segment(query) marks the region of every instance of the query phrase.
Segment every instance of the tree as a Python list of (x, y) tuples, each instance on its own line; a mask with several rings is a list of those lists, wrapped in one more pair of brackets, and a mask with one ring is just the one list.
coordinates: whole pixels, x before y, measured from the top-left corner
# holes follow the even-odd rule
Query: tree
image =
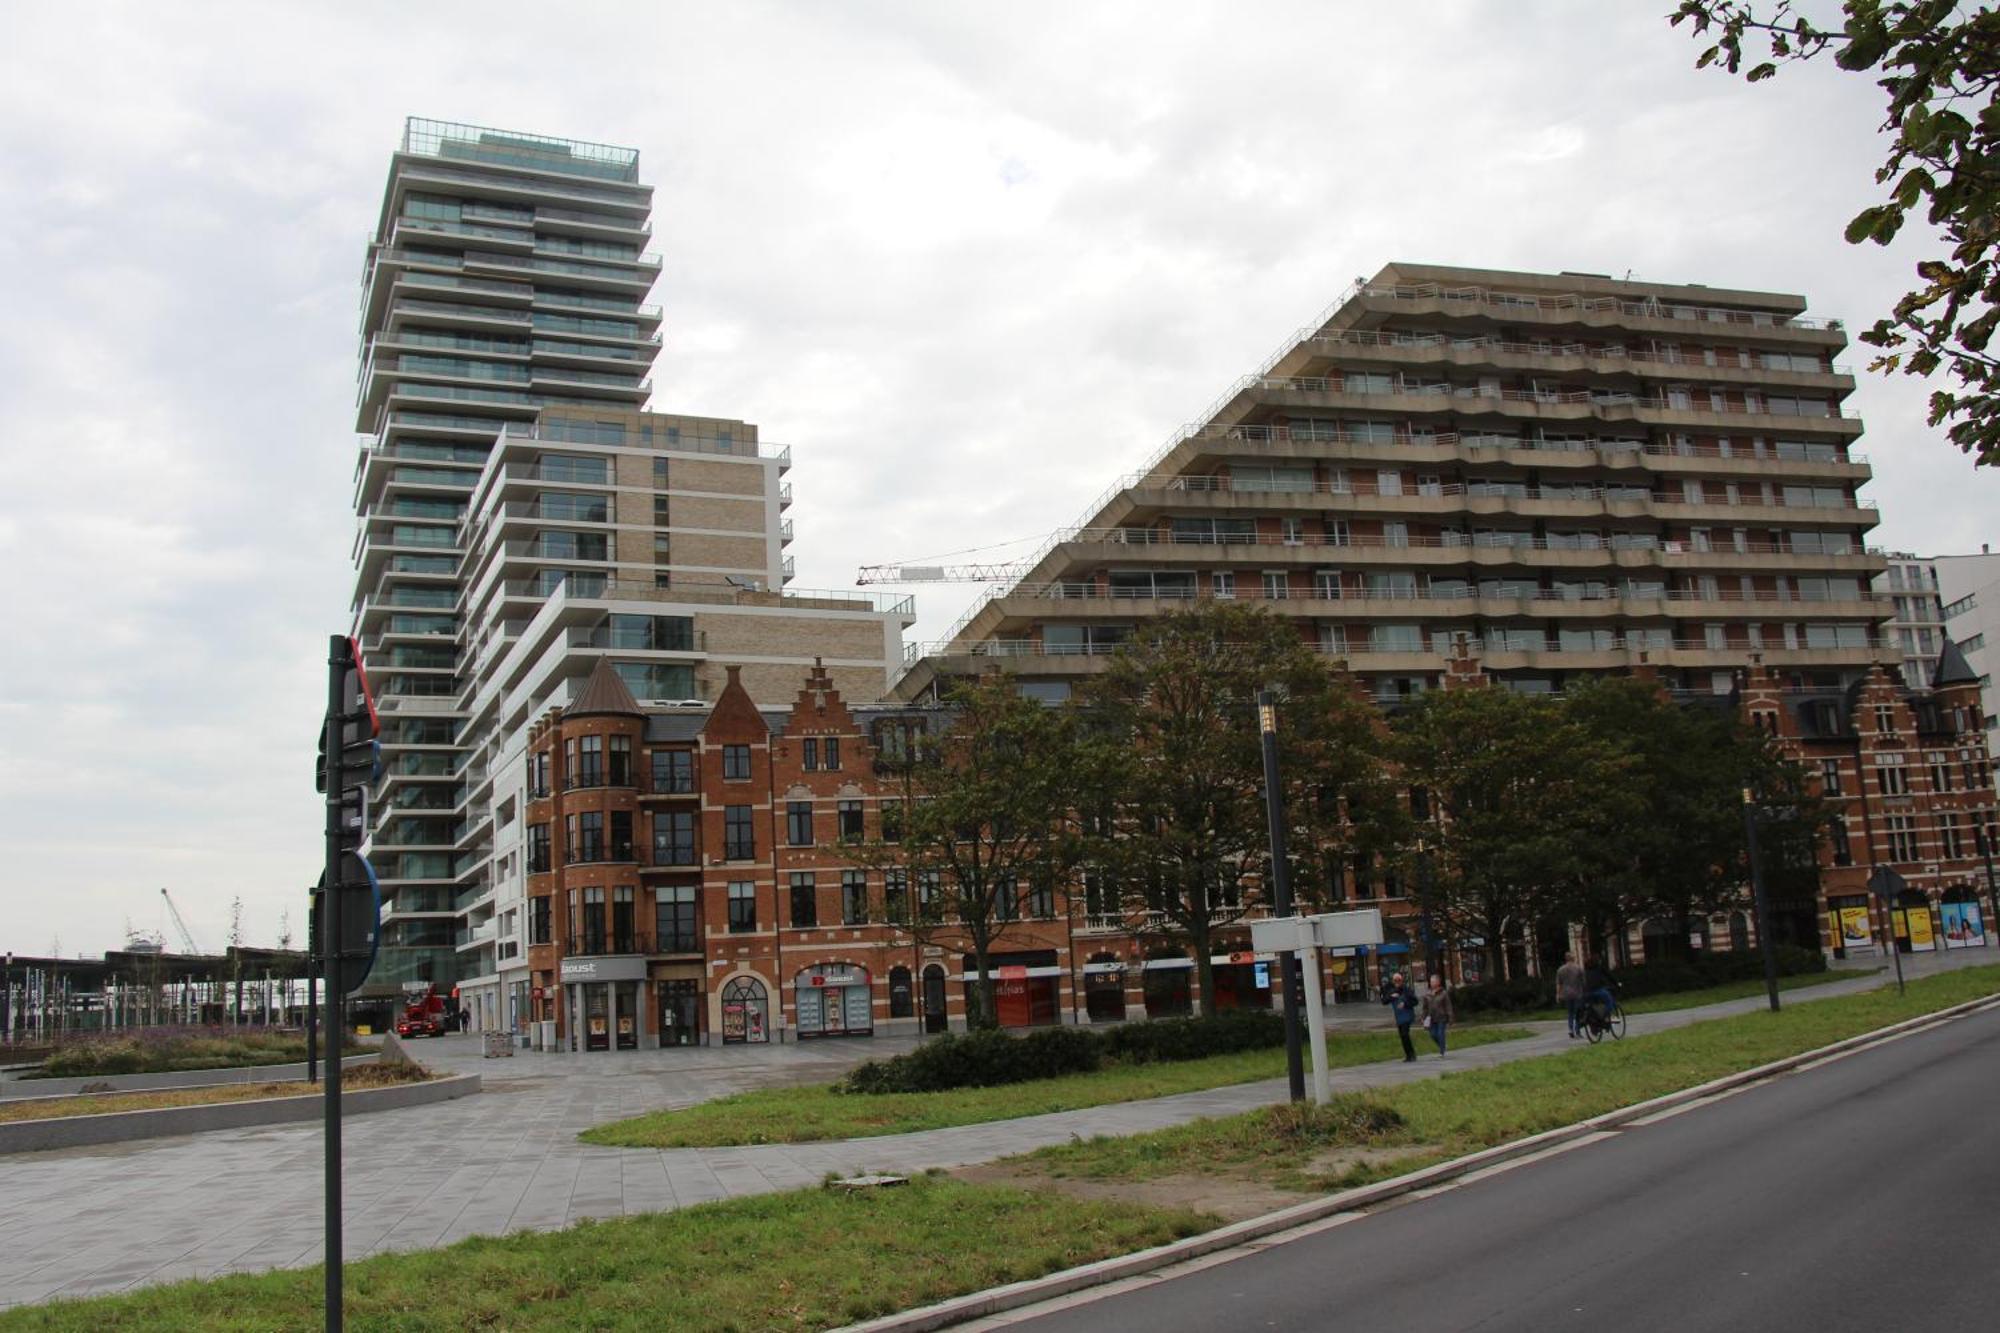
[[(1871, 367), (1927, 377), (1942, 367), (1958, 387), (1932, 391), (1929, 424), (1952, 421), (1948, 436), (1980, 466), (2000, 465), (2000, 357), (1989, 350), (2000, 316), (2000, 161), (2000, 110), (1993, 99), (2000, 84), (2000, 13), (1987, 6), (1963, 14), (1957, 0), (1844, 0), (1841, 29), (1822, 28), (1794, 12), (1792, 0), (1780, 0), (1769, 10), (1738, 0), (1682, 0), (1669, 20), (1713, 41), (1697, 60), (1697, 68), (1716, 64), (1755, 83), (1773, 77), (1781, 63), (1810, 60), (1831, 49), (1836, 65), (1853, 72), (1878, 71), (1889, 102), (1882, 128), (1890, 137), (1889, 151), (1875, 178), (1888, 188), (1887, 198), (1856, 215), (1845, 228), (1848, 242), (1889, 243), (1917, 208), (1942, 232), (1947, 251), (1916, 264), (1918, 284), (1860, 338), (1883, 351)], [(1744, 41), (1762, 34), (1772, 57), (1743, 71)]]
[(1503, 976), (1503, 944), (1546, 916), (1574, 912), (1579, 892), (1591, 883), (1608, 828), (1623, 810), (1622, 795), (1630, 759), (1591, 735), (1558, 701), (1492, 687), (1431, 692), (1396, 719), (1396, 751), (1405, 779), (1428, 790), (1440, 816), (1429, 872), (1419, 883), (1419, 904), (1445, 941), (1481, 938), (1491, 977)]
[(1743, 885), (1741, 791), (1762, 773), (1767, 762), (1763, 737), (1745, 727), (1735, 709), (1675, 702), (1648, 681), (1608, 677), (1581, 682), (1565, 693), (1565, 709), (1590, 735), (1628, 759), (1620, 793), (1631, 809), (1607, 827), (1601, 851), (1606, 921), (1591, 926), (1612, 926), (1620, 937), (1628, 921), (1658, 916), (1675, 923), (1674, 940), (1687, 940), (1693, 919), (1737, 903)]
[(1213, 1010), (1212, 950), (1217, 932), (1243, 918), (1263, 893), (1271, 870), (1256, 692), (1272, 686), (1280, 696), (1278, 733), (1290, 856), (1305, 901), (1356, 848), (1374, 852), (1396, 842), (1395, 803), (1385, 771), (1379, 718), (1344, 673), (1334, 674), (1288, 623), (1259, 608), (1224, 600), (1149, 620), (1081, 692), (1086, 712), (1101, 735), (1108, 765), (1091, 859), (1115, 884), (1124, 913), (1146, 931), (1186, 941), (1193, 953), (1204, 1013)]
[(997, 1027), (993, 947), (1020, 917), (1023, 895), (1052, 891), (1075, 864), (1081, 843), (1076, 816), (1090, 768), (1073, 708), (1055, 708), (1023, 696), (1011, 675), (997, 673), (957, 685), (946, 698), (950, 713), (940, 733), (912, 733), (901, 753), (881, 756), (900, 790), (901, 802), (886, 811), (877, 837), (846, 843), (845, 850), (856, 862), (900, 877), (902, 887), (885, 898), (885, 917), (920, 941), (947, 939), (969, 951), (978, 978), (967, 1015), (970, 1028)]

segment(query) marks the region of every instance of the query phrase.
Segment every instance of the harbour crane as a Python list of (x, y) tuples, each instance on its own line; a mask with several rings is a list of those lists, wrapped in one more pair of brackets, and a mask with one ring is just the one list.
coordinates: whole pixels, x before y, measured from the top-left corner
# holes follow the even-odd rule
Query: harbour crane
[(197, 944), (189, 928), (177, 908), (167, 889), (162, 886), (160, 893), (172, 923), (187, 954), (200, 956), (203, 952)]

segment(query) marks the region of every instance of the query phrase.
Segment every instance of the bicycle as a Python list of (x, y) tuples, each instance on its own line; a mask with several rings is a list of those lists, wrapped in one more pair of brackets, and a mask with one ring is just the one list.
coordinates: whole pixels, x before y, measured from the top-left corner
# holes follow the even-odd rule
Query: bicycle
[(1590, 1044), (1599, 1043), (1607, 1033), (1615, 1040), (1621, 1040), (1626, 1032), (1627, 1022), (1626, 1013), (1615, 997), (1607, 991), (1599, 991), (1591, 996), (1585, 1003), (1581, 1017), (1581, 1026)]

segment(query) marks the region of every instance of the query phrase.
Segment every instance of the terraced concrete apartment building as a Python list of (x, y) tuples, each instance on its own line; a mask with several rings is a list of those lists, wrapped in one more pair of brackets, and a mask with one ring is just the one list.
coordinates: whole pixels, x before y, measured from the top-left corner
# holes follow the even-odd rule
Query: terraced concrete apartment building
[(910, 665), (895, 689), (899, 699), (932, 698), (941, 679), (1001, 658), (1038, 695), (1060, 698), (1149, 616), (1208, 597), (1257, 601), (1298, 624), (1299, 633), (1394, 700), (1436, 686), (1453, 645), (1465, 642), (1487, 675), (1517, 690), (1553, 690), (1577, 672), (1624, 672), (1645, 664), (1677, 690), (1728, 692), (1737, 672), (1758, 658), (1792, 687), (1843, 687), (1895, 652), (1878, 627), (1890, 610), (1870, 589), (1886, 560), (1865, 545), (1878, 513), (1858, 497), (1871, 468), (1854, 446), (1863, 424), (1843, 407), (1855, 381), (1838, 359), (1848, 341), (1839, 321), (1808, 317), (1802, 297), (1768, 292), (1395, 263), (1356, 285), (1330, 313), (1233, 386), (1140, 471), (1118, 479), (1092, 507)]
[(652, 199), (635, 150), (412, 118), (395, 153), (362, 277), (353, 621), (381, 707), (386, 771), (374, 794), (368, 850), (387, 898), (381, 954), (365, 995), (386, 1004), (408, 986), (453, 985), (483, 1024), (504, 1022), (503, 995), (526, 992), (520, 831), (528, 724), (572, 697), (597, 660), (607, 660), (634, 697), (656, 705), (715, 699), (729, 663), (759, 701), (789, 702), (805, 667), (817, 658), (854, 699), (879, 698), (900, 658), (909, 602), (792, 588), (790, 449), (769, 444), (745, 421), (646, 411), (662, 313), (647, 301), (660, 261), (648, 253)]

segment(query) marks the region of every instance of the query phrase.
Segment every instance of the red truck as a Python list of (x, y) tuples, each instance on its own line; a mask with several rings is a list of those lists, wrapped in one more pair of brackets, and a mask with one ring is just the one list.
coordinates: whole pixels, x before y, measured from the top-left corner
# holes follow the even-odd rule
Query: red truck
[(405, 1007), (402, 1017), (394, 1024), (398, 1037), (441, 1036), (457, 1027), (455, 1014), (450, 1010), (447, 998), (434, 988), (413, 1000)]

